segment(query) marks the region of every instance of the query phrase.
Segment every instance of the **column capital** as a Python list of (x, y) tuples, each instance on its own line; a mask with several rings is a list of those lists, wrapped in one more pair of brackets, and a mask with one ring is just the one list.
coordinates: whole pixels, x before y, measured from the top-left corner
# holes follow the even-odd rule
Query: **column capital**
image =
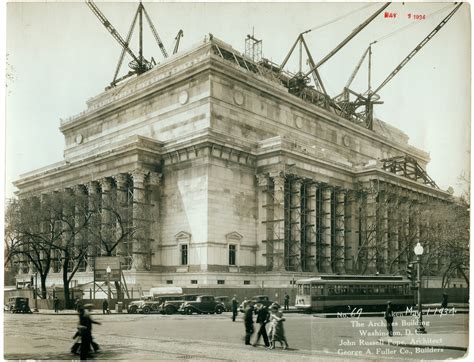
[(150, 172), (147, 170), (139, 168), (134, 170), (130, 173), (133, 180), (134, 184), (139, 184), (137, 183), (143, 184), (147, 175)]
[(346, 191), (344, 190), (340, 190), (342, 191), (338, 191), (336, 195), (338, 203), (339, 202), (343, 202), (346, 194)]
[(97, 182), (99, 182), (103, 192), (107, 192), (111, 190), (112, 186), (113, 179), (110, 177), (103, 177)]
[(127, 183), (129, 178), (129, 174), (127, 173), (119, 173), (121, 174), (114, 175), (113, 178), (114, 178), (118, 188), (123, 188), (125, 187)]
[(85, 185), (87, 190), (89, 194), (94, 194), (98, 193), (99, 186), (100, 186), (98, 181), (90, 181)]
[(293, 180), (292, 181), (292, 185), (295, 187), (300, 187), (302, 185), (303, 181), (302, 179), (297, 178)]
[(71, 187), (71, 188), (76, 195), (79, 194), (83, 194), (85, 193), (87, 188), (86, 185), (79, 184)]
[(156, 172), (149, 172), (148, 179), (148, 184), (151, 186), (158, 186), (161, 184), (162, 176), (164, 176), (160, 173)]
[(265, 187), (269, 186), (269, 175), (267, 174), (258, 174), (256, 175), (257, 181), (257, 185), (260, 187)]

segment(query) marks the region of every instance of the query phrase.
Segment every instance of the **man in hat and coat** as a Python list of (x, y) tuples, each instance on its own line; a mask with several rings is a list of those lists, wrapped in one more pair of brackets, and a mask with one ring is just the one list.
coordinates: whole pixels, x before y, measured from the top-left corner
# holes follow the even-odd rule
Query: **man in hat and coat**
[(254, 309), (254, 305), (253, 301), (249, 301), (247, 305), (244, 313), (245, 313), (244, 319), (245, 329), (246, 334), (245, 335), (245, 344), (247, 345), (251, 345), (250, 340), (252, 335), (254, 331), (253, 320)]
[(393, 312), (392, 308), (391, 303), (392, 302), (388, 301), (386, 310), (384, 314), (384, 318), (385, 318), (387, 324), (387, 328), (389, 335), (389, 336), (393, 336), (393, 329), (392, 325), (393, 321)]
[(81, 327), (82, 325), (80, 359), (83, 360), (87, 359), (88, 354), (90, 350), (91, 344), (96, 352), (99, 348), (98, 344), (93, 341), (92, 332), (92, 324), (96, 324), (100, 325), (101, 323), (93, 320), (91, 317), (90, 312), (93, 307), (93, 304), (86, 304), (80, 312), (79, 317), (79, 323)]

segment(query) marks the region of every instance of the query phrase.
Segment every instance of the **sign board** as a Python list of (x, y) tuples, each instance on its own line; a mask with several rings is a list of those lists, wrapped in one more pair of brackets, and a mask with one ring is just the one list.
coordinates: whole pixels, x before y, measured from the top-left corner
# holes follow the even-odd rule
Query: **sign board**
[[(110, 257), (96, 257), (94, 267), (94, 279), (97, 283), (97, 281), (107, 281), (109, 277), (111, 281), (120, 281), (121, 277), (121, 272), (120, 257), (108, 256)], [(107, 275), (107, 267), (110, 267), (111, 271), (110, 276)]]

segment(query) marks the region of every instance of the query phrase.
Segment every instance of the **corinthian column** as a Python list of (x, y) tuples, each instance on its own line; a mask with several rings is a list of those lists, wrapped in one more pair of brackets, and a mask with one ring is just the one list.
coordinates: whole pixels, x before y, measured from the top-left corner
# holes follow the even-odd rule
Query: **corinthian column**
[(316, 238), (316, 204), (317, 188), (315, 183), (310, 183), (307, 187), (307, 206), (306, 215), (307, 219), (306, 224), (306, 240), (308, 241), (305, 264), (305, 270), (303, 271), (317, 272), (316, 255), (317, 257)]
[[(257, 255), (257, 266), (266, 265), (267, 270), (272, 270), (273, 263), (272, 252), (272, 224), (268, 221), (273, 220), (273, 207), (269, 193), (269, 189), (270, 181), (268, 175), (264, 174), (257, 175), (257, 194), (258, 192), (257, 200), (258, 204), (257, 227), (257, 243), (259, 251)], [(260, 242), (265, 242), (264, 247), (260, 248)]]
[(132, 269), (138, 271), (143, 271), (147, 270), (147, 263), (149, 255), (149, 244), (146, 238), (145, 221), (148, 216), (145, 213), (146, 194), (145, 193), (145, 183), (146, 171), (142, 170), (136, 170), (132, 172), (133, 184), (133, 217), (132, 221), (135, 231), (133, 236), (132, 253)]
[(86, 271), (93, 271), (94, 262), (94, 258), (97, 256), (99, 248), (99, 240), (98, 236), (100, 231), (101, 220), (100, 213), (100, 196), (99, 183), (96, 181), (90, 181), (86, 186), (88, 194), (88, 208), (91, 213), (90, 226), (90, 230), (88, 238), (88, 248), (87, 267)]
[(345, 238), (344, 240), (345, 232), (345, 192), (339, 191), (336, 197), (336, 218), (335, 243), (336, 247), (335, 254), (335, 265), (337, 273), (345, 273)]
[(366, 229), (365, 233), (366, 233), (364, 242), (367, 246), (367, 272), (374, 275), (377, 271), (377, 229), (376, 210), (377, 206), (376, 199), (376, 193), (372, 190), (370, 190), (367, 195), (366, 210)]
[(102, 220), (101, 219), (102, 225), (101, 224), (102, 231), (103, 245), (100, 246), (103, 251), (102, 254), (107, 255), (111, 253), (115, 254), (115, 248), (114, 251), (110, 251), (116, 241), (115, 236), (116, 225), (115, 224), (115, 219), (113, 216), (114, 208), (112, 197), (113, 199), (112, 191), (113, 185), (113, 181), (110, 177), (105, 177), (99, 181), (101, 185), (102, 191), (102, 208), (101, 212)]
[(284, 210), (284, 198), (285, 178), (281, 173), (277, 175), (273, 176), (274, 189), (273, 216), (273, 270), (280, 271), (285, 270), (284, 259), (284, 252), (285, 232), (284, 227), (285, 223)]
[(322, 263), (322, 272), (327, 273), (332, 273), (331, 258), (331, 234), (332, 230), (331, 225), (331, 190), (328, 186), (322, 190), (322, 214), (322, 225), (323, 229), (322, 236), (322, 252), (323, 256)]
[(160, 228), (162, 224), (160, 212), (160, 199), (162, 180), (162, 173), (150, 172), (146, 184), (149, 194), (149, 198), (148, 205), (146, 205), (147, 213), (147, 218), (149, 221), (145, 226), (146, 233), (145, 235), (149, 242), (150, 257), (148, 262), (150, 266), (153, 265), (162, 265), (160, 250), (159, 246), (161, 242), (159, 237), (161, 233)]

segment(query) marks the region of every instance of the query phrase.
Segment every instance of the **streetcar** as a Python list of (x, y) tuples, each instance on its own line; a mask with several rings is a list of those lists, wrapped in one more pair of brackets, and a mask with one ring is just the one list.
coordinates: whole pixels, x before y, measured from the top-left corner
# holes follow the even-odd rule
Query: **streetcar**
[(413, 305), (414, 297), (410, 281), (400, 276), (377, 276), (355, 275), (324, 275), (320, 276), (296, 281), (297, 291), (295, 306), (297, 309), (309, 312), (334, 311), (341, 310), (350, 310), (357, 307), (366, 310), (380, 310), (386, 307), (387, 301), (391, 301), (393, 308), (398, 310), (410, 305)]

